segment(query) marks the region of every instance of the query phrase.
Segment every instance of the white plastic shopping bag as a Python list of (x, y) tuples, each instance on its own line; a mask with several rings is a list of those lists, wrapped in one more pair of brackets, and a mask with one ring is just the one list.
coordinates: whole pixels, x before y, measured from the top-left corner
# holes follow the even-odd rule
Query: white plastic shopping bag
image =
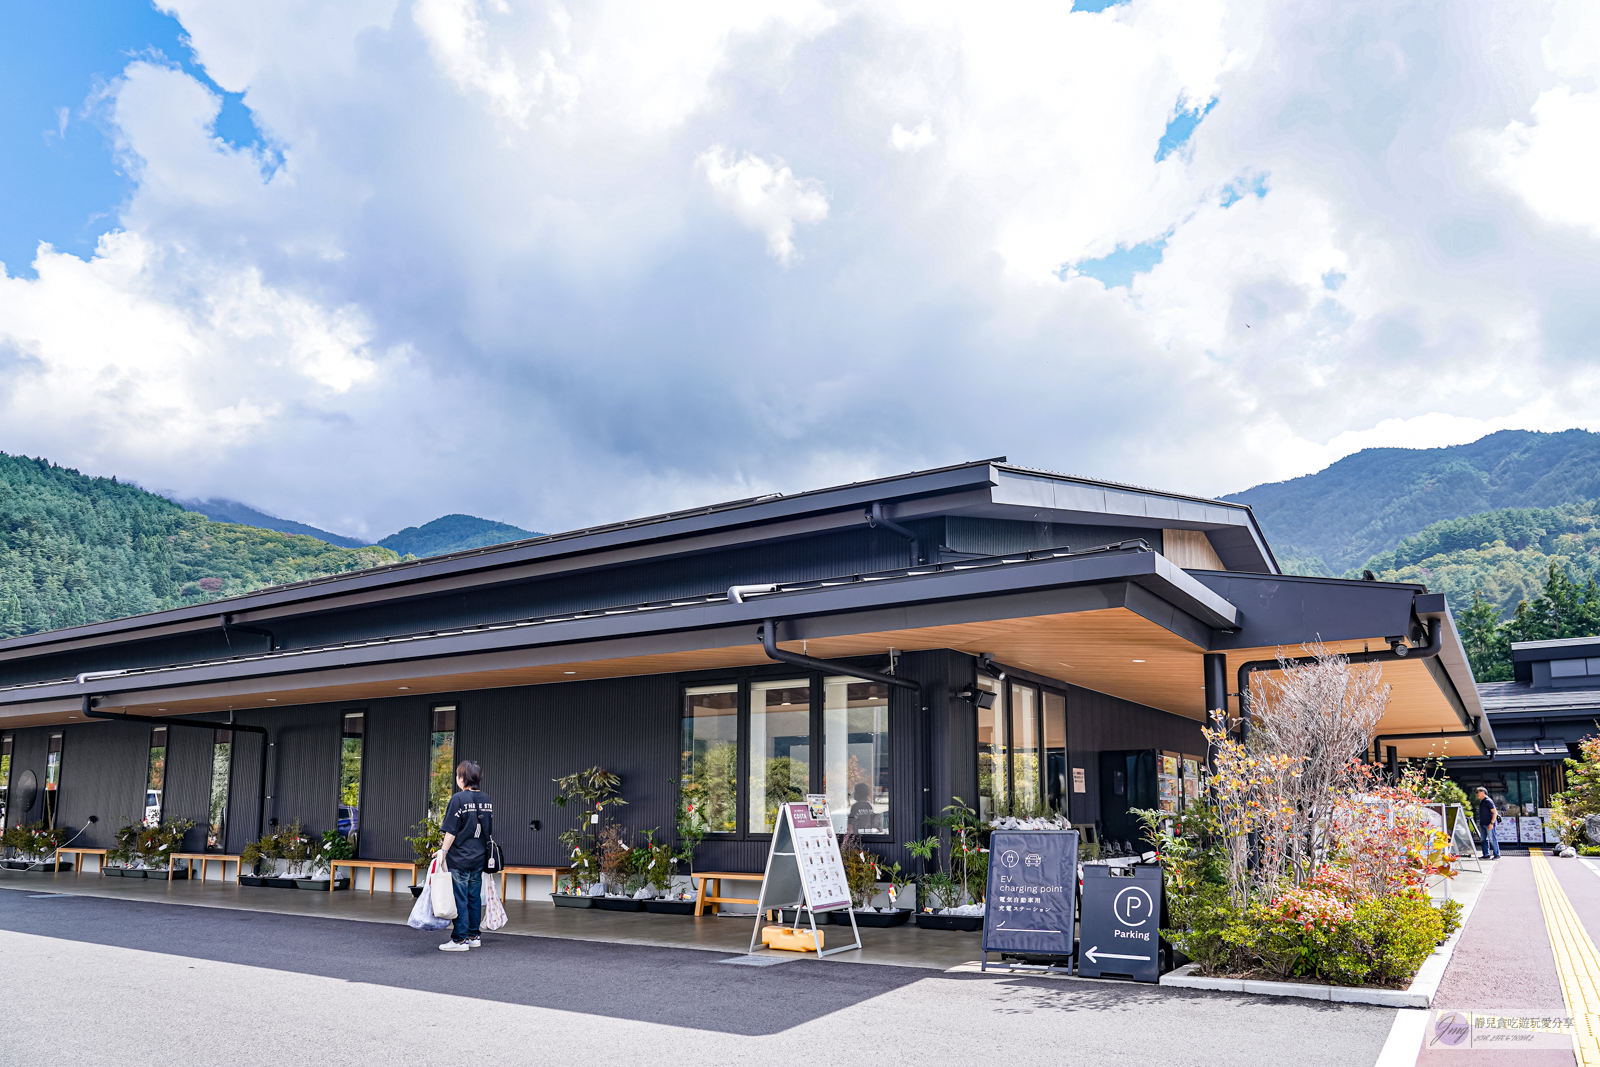
[(431, 897), (433, 914), (439, 919), (454, 919), (457, 915), (457, 910), (452, 880), (442, 853), (434, 857), (431, 864), (427, 882), (427, 893)]
[[(418, 894), (408, 919), (408, 925), (416, 929), (429, 930), (439, 930), (451, 926), (451, 919), (438, 917), (434, 913), (432, 907), (433, 898), (427, 882), (424, 882), (424, 892)], [(434, 875), (430, 865), (429, 879)]]
[(486, 871), (482, 877), (482, 889), (481, 894), (482, 908), (481, 929), (493, 931), (501, 928), (507, 923), (507, 916), (493, 875)]

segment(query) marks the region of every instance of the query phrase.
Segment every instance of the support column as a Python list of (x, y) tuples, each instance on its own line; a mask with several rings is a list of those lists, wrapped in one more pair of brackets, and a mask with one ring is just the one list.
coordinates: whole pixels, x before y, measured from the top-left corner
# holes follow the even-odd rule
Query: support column
[[(1208, 652), (1203, 658), (1203, 668), (1207, 727), (1225, 733), (1227, 732), (1226, 655)], [(1209, 772), (1214, 773), (1216, 760), (1216, 743), (1208, 743), (1207, 760)]]

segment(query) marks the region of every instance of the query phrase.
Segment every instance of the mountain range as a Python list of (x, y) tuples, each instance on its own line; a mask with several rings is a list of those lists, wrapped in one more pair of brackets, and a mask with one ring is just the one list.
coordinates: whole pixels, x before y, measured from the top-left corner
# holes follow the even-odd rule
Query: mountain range
[(389, 549), (403, 556), (409, 554), (421, 557), (438, 555), (538, 536), (537, 532), (525, 530), (513, 525), (462, 514), (445, 515), (419, 527), (408, 527), (375, 542), (368, 542), (262, 512), (244, 503), (227, 499), (184, 499), (162, 493), (185, 509), (203, 515), (215, 522), (238, 524), (287, 533), (307, 535), (337, 546), (357, 548), (372, 544)]

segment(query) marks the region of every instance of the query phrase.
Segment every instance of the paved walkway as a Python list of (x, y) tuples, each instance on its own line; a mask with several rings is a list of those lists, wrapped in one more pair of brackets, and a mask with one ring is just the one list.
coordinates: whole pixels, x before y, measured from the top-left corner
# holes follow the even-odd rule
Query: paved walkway
[(1514, 1015), (1527, 1012), (1570, 1013), (1579, 1025), (1579, 1050), (1453, 1051), (1440, 1046), (1432, 1033), (1423, 1032), (1421, 1051), (1415, 1062), (1426, 1067), (1573, 1067), (1600, 1067), (1600, 958), (1594, 943), (1600, 936), (1600, 865), (1593, 861), (1508, 853), (1494, 864), (1494, 874), (1475, 906), (1434, 999), (1433, 1010), (1490, 1011)]
[[(750, 920), (684, 919), (682, 928), (740, 942), (733, 950), (608, 943), (565, 936), (487, 935), (484, 948), (460, 955), (437, 952), (442, 935), (414, 931), (398, 923), (407, 901), (323, 894), (261, 890), (278, 912), (232, 906), (174, 907), (217, 886), (108, 891), (88, 877), (0, 878), (0, 1001), (23, 1011), (36, 1049), (0, 1036), (0, 1063), (123, 1064), (171, 1055), (187, 1064), (349, 1064), (460, 1061), (492, 1067), (572, 1061), (602, 1067), (658, 1060), (704, 1066), (800, 1062), (811, 1067), (987, 1063), (1000, 1057), (1050, 1063), (1194, 1067), (1370, 1067), (1391, 1030), (1393, 1010), (1092, 981), (949, 973), (930, 965), (866, 966), (787, 955), (783, 964), (757, 967), (739, 963)], [(368, 909), (363, 923), (290, 912), (290, 906)], [(636, 930), (665, 930), (670, 917), (579, 914), (568, 919), (636, 920)], [(909, 946), (932, 931), (878, 930), (881, 953), (896, 934)], [(976, 959), (976, 938), (954, 934), (952, 955)], [(527, 909), (556, 923), (556, 909), (534, 902)]]

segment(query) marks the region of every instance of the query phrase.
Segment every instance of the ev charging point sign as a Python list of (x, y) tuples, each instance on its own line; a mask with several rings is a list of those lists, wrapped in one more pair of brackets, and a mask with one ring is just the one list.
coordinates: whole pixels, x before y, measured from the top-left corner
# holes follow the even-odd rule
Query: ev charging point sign
[(990, 952), (1014, 955), (1033, 961), (1070, 966), (1075, 913), (1077, 857), (1079, 836), (1077, 831), (995, 831), (991, 835), (983, 939), (986, 969)]
[(1085, 867), (1079, 934), (1078, 974), (1088, 977), (1117, 977), (1149, 982), (1159, 981), (1160, 929), (1163, 914), (1162, 873), (1159, 866), (1110, 867), (1094, 865)]

